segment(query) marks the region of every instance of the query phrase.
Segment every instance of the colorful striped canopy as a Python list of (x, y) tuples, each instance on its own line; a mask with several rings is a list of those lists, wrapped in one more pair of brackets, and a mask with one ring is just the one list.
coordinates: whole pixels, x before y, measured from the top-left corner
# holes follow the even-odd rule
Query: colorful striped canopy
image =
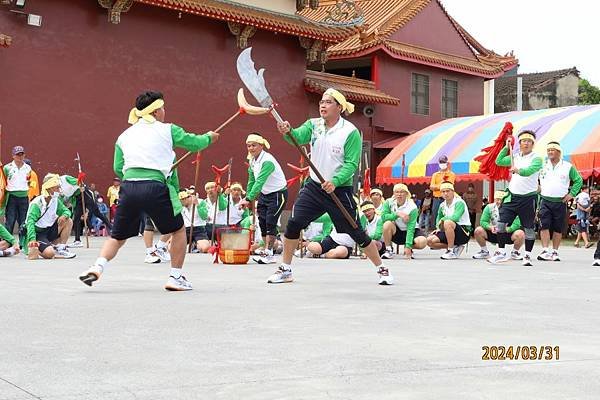
[[(473, 161), (474, 157), (480, 154), (482, 148), (491, 145), (508, 120), (514, 125), (514, 135), (526, 128), (536, 132), (537, 140), (533, 151), (546, 157), (546, 144), (551, 141), (557, 141), (561, 144), (564, 158), (574, 164), (584, 178), (594, 175), (600, 175), (600, 105), (587, 105), (529, 111), (514, 112), (447, 119), (414, 133), (399, 143), (377, 167), (376, 180), (377, 184), (393, 184), (403, 181), (407, 183), (426, 183), (430, 181), (431, 175), (439, 169), (438, 160), (440, 156), (447, 155), (453, 172), (457, 175), (457, 180), (480, 180), (488, 178), (479, 172), (479, 162)], [(403, 168), (403, 155), (405, 162)], [(517, 142), (514, 149), (518, 148)]]

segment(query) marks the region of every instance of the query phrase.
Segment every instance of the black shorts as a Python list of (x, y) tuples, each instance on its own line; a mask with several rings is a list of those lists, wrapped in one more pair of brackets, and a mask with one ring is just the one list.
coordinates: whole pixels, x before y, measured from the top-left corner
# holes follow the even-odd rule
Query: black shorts
[(36, 239), (39, 243), (39, 251), (42, 252), (47, 248), (52, 246), (52, 242), (53, 242), (59, 238), (58, 225), (58, 220), (56, 220), (52, 226), (43, 229), (38, 232), (36, 228)]
[(542, 198), (540, 204), (540, 208), (539, 213), (541, 229), (544, 230), (549, 230), (556, 233), (562, 233), (564, 228), (567, 209), (567, 205), (562, 202), (552, 202)]
[[(498, 240), (497, 233), (494, 233), (490, 230), (485, 229), (487, 230), (485, 230), (487, 237), (487, 241), (491, 243), (496, 244), (498, 243)], [(512, 239), (512, 233), (511, 233), (509, 238), (507, 244), (514, 244), (513, 240)]]
[[(469, 232), (465, 230), (465, 228), (460, 225), (456, 224), (456, 226), (454, 230), (455, 236), (454, 244), (459, 246), (467, 244), (469, 241)], [(447, 238), (445, 233), (442, 229), (435, 234), (439, 238), (441, 243), (447, 244)]]
[(156, 226), (152, 220), (149, 216), (146, 216), (145, 219), (145, 226), (144, 231), (148, 231), (153, 232), (157, 230), (156, 227)]
[[(200, 240), (209, 240), (205, 226), (195, 226), (193, 230), (192, 235), (193, 242), (196, 242)], [(190, 239), (189, 238), (191, 228), (190, 227), (186, 227), (186, 238)]]
[(161, 234), (166, 234), (175, 232), (183, 227), (183, 219), (181, 214), (173, 215), (173, 206), (170, 199), (169, 190), (166, 184), (156, 181), (147, 180), (143, 181), (129, 181), (125, 180), (120, 186), (119, 199), (119, 205), (115, 216), (111, 237), (117, 240), (124, 240), (138, 235), (141, 220), (143, 213), (146, 213), (152, 220)]
[(505, 223), (507, 227), (511, 225), (517, 216), (520, 218), (522, 228), (527, 228), (534, 229), (535, 225), (535, 216), (537, 201), (537, 195), (522, 196), (511, 194), (511, 201), (507, 203), (502, 203), (499, 209), (499, 222)]
[[(399, 245), (405, 245), (406, 241), (407, 231), (402, 231), (397, 225), (396, 227), (396, 231), (392, 237), (392, 242)], [(414, 232), (413, 241), (414, 244), (414, 238), (416, 238), (419, 236), (424, 236), (424, 235), (419, 228), (415, 228)]]
[[(324, 254), (328, 252), (333, 249), (337, 248), (339, 246), (343, 246), (334, 241), (330, 236), (326, 236), (320, 243), (322, 250), (322, 254)], [(347, 254), (345, 258), (345, 260), (349, 258), (353, 250), (351, 247), (344, 246), (347, 250)]]
[(301, 231), (307, 227), (310, 223), (325, 213), (328, 213), (338, 233), (345, 233), (349, 234), (359, 247), (364, 248), (370, 244), (371, 240), (362, 228), (358, 216), (357, 209), (357, 205), (353, 198), (352, 187), (348, 186), (337, 187), (334, 192), (336, 194), (342, 205), (354, 220), (357, 228), (353, 228), (346, 219), (341, 211), (334, 202), (329, 194), (322, 190), (319, 184), (309, 179), (300, 192), (292, 210), (292, 215), (287, 224), (285, 236), (290, 239), (298, 239)]
[(277, 225), (279, 217), (284, 209), (286, 202), (287, 204), (288, 192), (286, 189), (280, 191), (267, 194), (260, 194), (258, 198), (257, 207), (257, 214), (262, 235), (277, 235)]

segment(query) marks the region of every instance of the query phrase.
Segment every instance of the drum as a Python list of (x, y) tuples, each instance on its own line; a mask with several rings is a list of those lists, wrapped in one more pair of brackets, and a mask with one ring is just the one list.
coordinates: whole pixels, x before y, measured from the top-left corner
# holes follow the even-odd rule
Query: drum
[(225, 264), (246, 264), (249, 260), (250, 256), (251, 232), (248, 228), (232, 227), (226, 227), (217, 229), (218, 253), (220, 261)]

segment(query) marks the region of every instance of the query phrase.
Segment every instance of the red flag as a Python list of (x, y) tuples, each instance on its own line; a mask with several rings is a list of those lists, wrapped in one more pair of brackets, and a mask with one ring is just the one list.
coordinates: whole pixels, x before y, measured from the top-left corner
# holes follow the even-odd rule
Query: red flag
[(370, 195), (371, 190), (370, 175), (370, 168), (366, 168), (364, 172), (364, 177), (363, 192), (366, 197), (369, 197)]
[(514, 144), (514, 138), (512, 137), (513, 127), (512, 122), (506, 122), (506, 123), (502, 130), (491, 146), (486, 147), (481, 150), (482, 154), (475, 157), (474, 160), (480, 162), (479, 172), (483, 174), (487, 174), (491, 180), (508, 180), (510, 177), (510, 169), (507, 167), (501, 167), (496, 164), (496, 159), (501, 150), (505, 147), (506, 143), (509, 137)]

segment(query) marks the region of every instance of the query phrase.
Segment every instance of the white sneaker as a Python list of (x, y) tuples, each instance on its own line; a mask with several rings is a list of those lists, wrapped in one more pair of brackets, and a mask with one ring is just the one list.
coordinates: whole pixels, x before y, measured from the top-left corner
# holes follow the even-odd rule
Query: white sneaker
[(555, 249), (554, 252), (553, 250), (551, 254), (552, 260), (553, 261), (560, 261), (560, 258), (558, 253)]
[(288, 283), (293, 281), (293, 278), (291, 269), (287, 270), (280, 266), (276, 272), (269, 277), (267, 283), (273, 283), (271, 284), (282, 283)]
[(98, 265), (93, 265), (86, 271), (79, 276), (79, 279), (85, 284), (92, 287), (92, 283), (100, 279), (100, 277), (103, 271), (102, 267)]
[(439, 258), (446, 260), (457, 259), (458, 257), (454, 250), (450, 249), (445, 250), (447, 251)]
[(488, 262), (492, 264), (497, 264), (509, 261), (511, 258), (508, 254), (500, 252), (501, 251), (496, 251), (492, 257), (486, 260)]
[(537, 256), (537, 260), (544, 261), (553, 261), (552, 252), (544, 250)]
[(380, 277), (378, 285), (393, 285), (394, 281), (394, 277), (390, 274), (388, 269), (384, 267), (380, 267), (378, 271), (379, 277)]
[(71, 252), (66, 248), (60, 250), (56, 249), (55, 252), (55, 258), (60, 259), (71, 259), (76, 257), (76, 254)]
[(473, 259), (488, 259), (490, 256), (490, 254), (488, 250), (486, 249), (481, 249), (480, 251), (472, 256)]
[(525, 266), (532, 266), (531, 259), (529, 255), (525, 255), (523, 258), (522, 265)]
[(253, 260), (259, 264), (272, 264), (276, 263), (276, 260), (274, 256), (272, 255), (266, 255), (258, 257), (253, 257)]
[(156, 251), (154, 251), (154, 252), (146, 254), (144, 261), (144, 263), (155, 264), (155, 263), (159, 263), (161, 262), (161, 258), (156, 254)]
[(394, 253), (392, 251), (388, 250), (387, 249), (381, 257), (383, 259), (393, 259), (394, 257)]
[(514, 260), (522, 260), (523, 258), (523, 257), (519, 251), (515, 250), (514, 250), (512, 251), (511, 252), (511, 259)]
[(593, 264), (591, 265), (594, 266), (600, 266), (600, 259), (595, 259)]
[(296, 249), (294, 252), (294, 256), (298, 258), (299, 258), (305, 254), (299, 249)]
[(81, 241), (77, 240), (75, 241), (67, 246), (67, 247), (72, 248), (79, 248), (83, 247), (83, 245)]
[(169, 252), (167, 248), (161, 248), (157, 247), (154, 252), (160, 259), (161, 261), (165, 262), (169, 262), (171, 261), (171, 257)]
[(193, 289), (191, 283), (187, 281), (185, 277), (183, 275), (178, 278), (176, 278), (172, 276), (169, 277), (167, 282), (165, 285), (165, 289), (169, 291), (188, 291)]

